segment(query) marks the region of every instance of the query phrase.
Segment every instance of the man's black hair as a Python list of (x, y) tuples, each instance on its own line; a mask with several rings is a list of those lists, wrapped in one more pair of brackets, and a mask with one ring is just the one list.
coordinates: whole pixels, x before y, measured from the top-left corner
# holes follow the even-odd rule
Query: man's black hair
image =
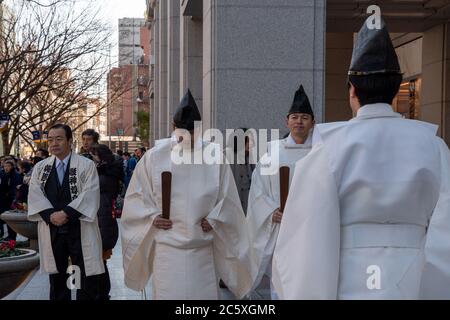
[(66, 132), (65, 133), (67, 140), (69, 140), (73, 139), (73, 135), (72, 130), (68, 125), (59, 123), (61, 124), (56, 124), (50, 127), (48, 131), (49, 132), (54, 129), (62, 129)]
[(348, 80), (355, 88), (355, 93), (362, 107), (363, 106), (368, 104), (381, 103), (393, 104), (391, 103), (399, 91), (402, 80), (402, 74), (372, 74), (374, 75), (360, 76), (349, 76)]
[(93, 129), (87, 129), (82, 132), (82, 137), (86, 135), (88, 136), (92, 136), (95, 144), (98, 144), (99, 138), (100, 137), (98, 132), (97, 132)]

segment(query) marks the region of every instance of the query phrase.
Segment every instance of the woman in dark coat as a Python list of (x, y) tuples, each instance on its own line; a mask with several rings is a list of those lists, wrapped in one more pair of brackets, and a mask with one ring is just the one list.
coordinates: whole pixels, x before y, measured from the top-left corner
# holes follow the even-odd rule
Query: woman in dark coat
[(18, 163), (18, 172), (22, 178), (22, 183), (17, 186), (16, 198), (13, 204), (15, 209), (24, 210), (27, 202), (29, 188), (29, 184), (31, 177), (32, 172), (32, 168), (31, 163), (23, 161)]
[(121, 184), (123, 180), (123, 163), (122, 159), (116, 159), (110, 149), (106, 145), (98, 144), (92, 147), (91, 154), (97, 166), (100, 188), (100, 205), (98, 213), (98, 221), (102, 239), (103, 251), (103, 257), (105, 265), (105, 273), (99, 276), (99, 294), (98, 299), (103, 300), (109, 299), (109, 294), (111, 286), (106, 261), (111, 257), (112, 251), (116, 244), (118, 239), (118, 225), (116, 219), (112, 216), (113, 208), (113, 202), (120, 192)]
[[(15, 163), (11, 160), (6, 160), (3, 165), (3, 170), (0, 170), (0, 214), (11, 209), (11, 207), (15, 199), (17, 186), (22, 183), (22, 178), (15, 168)], [(4, 240), (16, 240), (16, 232), (14, 231), (8, 226), (8, 236)], [(3, 237), (3, 228), (4, 222), (0, 223), (0, 238)]]

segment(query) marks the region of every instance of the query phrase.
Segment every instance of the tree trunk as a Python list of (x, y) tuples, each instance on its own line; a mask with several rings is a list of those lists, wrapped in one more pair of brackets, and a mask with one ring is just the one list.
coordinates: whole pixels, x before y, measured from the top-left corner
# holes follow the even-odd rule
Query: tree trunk
[(8, 128), (1, 133), (3, 145), (3, 155), (10, 155), (11, 145), (9, 141), (9, 135), (10, 129)]

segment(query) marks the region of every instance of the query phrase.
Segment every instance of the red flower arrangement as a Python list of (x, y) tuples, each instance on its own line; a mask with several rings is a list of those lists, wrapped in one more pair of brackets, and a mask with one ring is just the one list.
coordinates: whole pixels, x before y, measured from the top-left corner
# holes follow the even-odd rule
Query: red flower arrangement
[(25, 253), (23, 251), (16, 248), (15, 247), (16, 244), (14, 240), (10, 240), (8, 241), (4, 241), (0, 242), (0, 258), (7, 257), (19, 256), (20, 255)]

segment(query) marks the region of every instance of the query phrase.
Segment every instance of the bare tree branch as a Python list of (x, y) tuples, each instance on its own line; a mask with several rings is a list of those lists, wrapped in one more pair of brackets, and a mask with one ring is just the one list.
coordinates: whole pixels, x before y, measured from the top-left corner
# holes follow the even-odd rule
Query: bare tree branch
[[(27, 142), (31, 141), (31, 132), (35, 130), (44, 130), (56, 122), (73, 122), (77, 129), (99, 113), (106, 105), (101, 106), (94, 115), (86, 115), (86, 106), (89, 102), (105, 94), (105, 78), (109, 69), (107, 59), (110, 46), (111, 32), (99, 17), (99, 11), (93, 0), (86, 0), (81, 8), (80, 1), (66, 0), (14, 0), (8, 9), (3, 5), (0, 14), (0, 114), (7, 114), (11, 116), (11, 121), (8, 129), (2, 132), (5, 153), (9, 153), (13, 142), (19, 136)], [(124, 92), (118, 90), (111, 99), (119, 98)], [(86, 120), (79, 120), (79, 114), (86, 116)]]

